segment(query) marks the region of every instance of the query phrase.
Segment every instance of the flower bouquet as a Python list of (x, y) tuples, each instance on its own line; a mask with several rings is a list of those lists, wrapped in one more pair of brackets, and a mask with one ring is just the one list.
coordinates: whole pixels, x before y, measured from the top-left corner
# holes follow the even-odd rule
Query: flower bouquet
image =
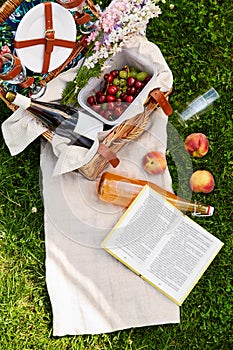
[(96, 77), (100, 77), (109, 66), (109, 60), (123, 49), (134, 38), (139, 35), (145, 35), (147, 25), (150, 19), (157, 17), (161, 14), (161, 8), (157, 5), (160, 0), (114, 0), (105, 10), (101, 12), (99, 19), (94, 24), (91, 34), (87, 37), (88, 49), (80, 65), (74, 80), (68, 83), (62, 94), (62, 103), (77, 105), (77, 97), (80, 91), (88, 82), (90, 78)]

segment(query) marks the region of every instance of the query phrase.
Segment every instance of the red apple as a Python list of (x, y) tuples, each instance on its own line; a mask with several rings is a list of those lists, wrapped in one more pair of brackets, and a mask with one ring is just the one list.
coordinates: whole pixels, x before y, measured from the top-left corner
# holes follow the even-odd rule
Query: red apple
[(209, 149), (209, 142), (206, 136), (202, 133), (193, 133), (189, 135), (188, 135), (185, 140), (185, 148), (188, 153), (194, 157), (196, 157), (200, 158), (206, 155)]
[(143, 157), (143, 167), (147, 173), (148, 172), (150, 174), (158, 174), (162, 173), (166, 169), (167, 163), (166, 159), (162, 153), (156, 151), (152, 151), (148, 153)]
[(196, 170), (192, 175), (190, 179), (190, 186), (193, 192), (199, 192), (206, 193), (206, 194), (211, 192), (214, 188), (214, 186), (215, 184), (213, 175), (208, 171), (206, 170)]

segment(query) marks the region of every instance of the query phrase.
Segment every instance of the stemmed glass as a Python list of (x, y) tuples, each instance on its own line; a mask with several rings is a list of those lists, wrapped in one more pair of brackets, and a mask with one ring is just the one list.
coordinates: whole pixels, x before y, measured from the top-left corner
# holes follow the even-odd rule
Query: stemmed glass
[(8, 84), (18, 84), (22, 88), (28, 88), (30, 97), (35, 98), (41, 97), (44, 93), (46, 89), (46, 85), (39, 85), (35, 84), (35, 79), (32, 77), (27, 77), (26, 68), (22, 64), (18, 57), (11, 53), (5, 53), (0, 56), (0, 79)]

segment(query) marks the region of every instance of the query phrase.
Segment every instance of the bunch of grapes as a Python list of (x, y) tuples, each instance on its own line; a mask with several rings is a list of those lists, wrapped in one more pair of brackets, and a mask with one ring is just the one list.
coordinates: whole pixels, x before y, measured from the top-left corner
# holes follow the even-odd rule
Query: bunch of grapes
[(107, 120), (112, 121), (117, 120), (131, 103), (134, 101), (137, 96), (142, 90), (151, 78), (151, 76), (145, 71), (139, 71), (134, 67), (130, 67), (126, 65), (120, 70), (116, 69), (110, 72), (105, 74), (102, 84), (100, 84), (101, 88), (96, 92), (92, 95), (87, 98), (87, 104), (97, 113)]

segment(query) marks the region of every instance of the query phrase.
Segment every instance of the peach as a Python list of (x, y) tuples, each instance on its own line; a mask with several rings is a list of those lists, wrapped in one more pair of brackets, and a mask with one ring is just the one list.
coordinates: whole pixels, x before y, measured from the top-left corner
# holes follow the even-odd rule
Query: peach
[(206, 155), (209, 149), (209, 141), (207, 137), (202, 133), (193, 133), (189, 135), (188, 135), (185, 140), (185, 148), (186, 150), (191, 156), (200, 158)]
[(152, 151), (148, 153), (143, 157), (143, 167), (147, 173), (152, 174), (159, 174), (163, 172), (166, 169), (167, 163), (166, 159), (162, 153), (154, 151)]
[(213, 175), (208, 171), (206, 170), (196, 170), (192, 175), (190, 179), (190, 186), (193, 192), (199, 192), (206, 193), (206, 194), (211, 192), (214, 188), (214, 186), (215, 184)]

